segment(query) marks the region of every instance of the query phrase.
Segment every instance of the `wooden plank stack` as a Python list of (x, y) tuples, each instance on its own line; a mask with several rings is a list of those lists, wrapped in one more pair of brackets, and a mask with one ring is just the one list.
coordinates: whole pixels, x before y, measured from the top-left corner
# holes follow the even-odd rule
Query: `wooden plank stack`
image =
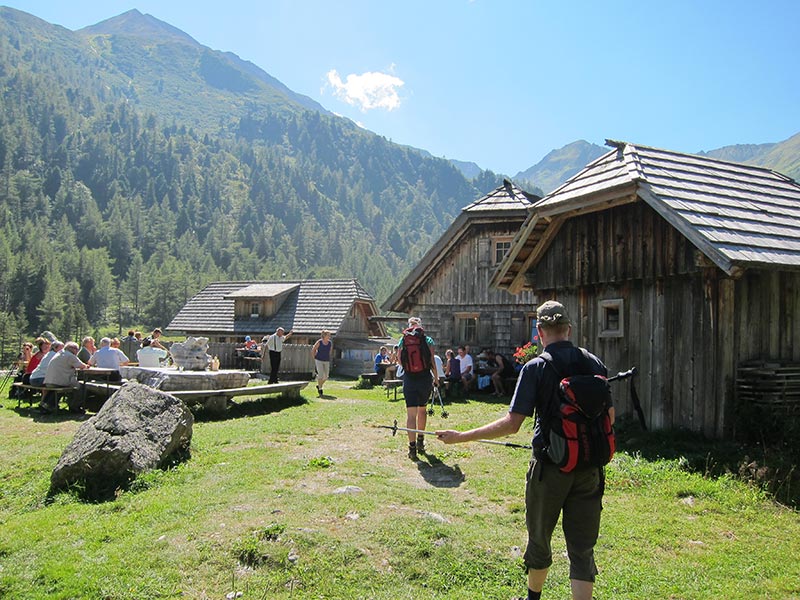
[(780, 361), (755, 361), (741, 364), (737, 370), (736, 389), (739, 402), (769, 409), (773, 413), (783, 414), (800, 415), (800, 363)]

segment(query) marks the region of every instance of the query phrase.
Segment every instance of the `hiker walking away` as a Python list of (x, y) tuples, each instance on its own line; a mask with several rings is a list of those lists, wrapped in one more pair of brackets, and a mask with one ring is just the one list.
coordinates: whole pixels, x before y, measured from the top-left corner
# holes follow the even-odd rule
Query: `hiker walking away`
[[(433, 357), (434, 353), (434, 341), (424, 333), (420, 317), (411, 317), (399, 343), (401, 365), (404, 371), (403, 382), (403, 392), (406, 404), (407, 416), (406, 426), (408, 429), (425, 430), (427, 419), (427, 404), (432, 392), (432, 386), (438, 386), (439, 382)], [(408, 431), (409, 446), (408, 455), (411, 460), (418, 460), (418, 453), (425, 453), (423, 435)]]
[(317, 378), (317, 388), (319, 397), (323, 397), (323, 386), (329, 377), (332, 352), (332, 344), (330, 331), (324, 328), (321, 332), (321, 338), (317, 340), (312, 348), (311, 353), (314, 360)]
[[(528, 539), (524, 560), (527, 571), (529, 600), (539, 600), (552, 559), (551, 537), (560, 513), (570, 564), (570, 581), (573, 600), (591, 600), (594, 580), (597, 573), (593, 550), (598, 537), (604, 487), (603, 467), (579, 467), (566, 473), (561, 470), (543, 452), (549, 430), (547, 417), (558, 412), (560, 375), (544, 358), (539, 357), (524, 365), (507, 414), (494, 422), (465, 432), (450, 430), (437, 431), (437, 438), (448, 444), (505, 436), (517, 432), (525, 419), (536, 415), (533, 439), (533, 455), (527, 475), (526, 496), (526, 520)], [(567, 374), (575, 373), (575, 365), (585, 365), (594, 374), (606, 376), (606, 368), (597, 357), (576, 347), (570, 342), (571, 322), (563, 305), (555, 301), (547, 301), (537, 308), (537, 331), (542, 344), (554, 363), (567, 366)], [(607, 412), (613, 424), (614, 410), (612, 406)]]
[(284, 328), (278, 327), (275, 333), (270, 336), (267, 340), (267, 347), (269, 351), (270, 365), (270, 377), (268, 381), (269, 384), (278, 383), (278, 373), (280, 368), (281, 358), (281, 353), (283, 349), (283, 343), (292, 335), (292, 331), (285, 333)]

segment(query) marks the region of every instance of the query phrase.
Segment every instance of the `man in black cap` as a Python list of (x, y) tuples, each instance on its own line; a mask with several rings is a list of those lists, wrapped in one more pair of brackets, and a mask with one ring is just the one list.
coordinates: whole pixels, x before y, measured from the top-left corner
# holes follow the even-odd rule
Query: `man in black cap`
[[(558, 408), (560, 375), (540, 356), (523, 366), (508, 414), (491, 423), (466, 432), (449, 430), (437, 431), (437, 438), (449, 444), (504, 436), (518, 432), (525, 418), (536, 416), (532, 446), (534, 450), (527, 477), (526, 496), (526, 524), (528, 532), (528, 543), (524, 558), (528, 576), (528, 600), (539, 600), (545, 579), (552, 563), (551, 536), (562, 511), (562, 523), (570, 564), (570, 579), (573, 600), (591, 600), (594, 580), (597, 573), (593, 549), (598, 537), (604, 487), (603, 468), (578, 468), (565, 474), (542, 452), (547, 442), (542, 420)], [(606, 376), (607, 369), (598, 358), (590, 353), (585, 354), (570, 342), (571, 321), (562, 303), (550, 300), (537, 308), (537, 329), (540, 341), (564, 376), (578, 372), (575, 366), (585, 364), (586, 358), (593, 373)], [(608, 410), (613, 424), (614, 407)]]

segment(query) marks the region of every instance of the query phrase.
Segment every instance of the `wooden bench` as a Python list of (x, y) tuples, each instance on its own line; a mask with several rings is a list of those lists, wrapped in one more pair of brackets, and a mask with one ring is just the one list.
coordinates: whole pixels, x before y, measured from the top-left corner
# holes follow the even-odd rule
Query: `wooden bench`
[(382, 374), (374, 372), (369, 372), (367, 373), (361, 373), (360, 378), (368, 381), (373, 385), (379, 384), (382, 378)]
[(58, 387), (36, 386), (19, 382), (15, 382), (11, 385), (19, 390), (25, 390), (30, 393), (24, 396), (19, 394), (17, 398), (17, 408), (20, 407), (22, 400), (26, 400), (30, 407), (38, 397), (39, 401), (43, 402), (50, 393), (56, 394), (56, 401), (55, 405), (57, 409), (59, 399), (74, 392), (74, 388), (70, 387)]
[(309, 383), (308, 381), (298, 381), (294, 382), (281, 382), (281, 383), (212, 390), (199, 390), (167, 391), (167, 393), (179, 398), (188, 404), (201, 404), (204, 408), (215, 411), (222, 412), (226, 409), (228, 400), (237, 396), (254, 396), (280, 395), (290, 398), (299, 398), (301, 390), (305, 388)]
[(113, 383), (87, 380), (80, 383), (85, 396), (86, 393), (91, 393), (98, 396), (103, 396), (106, 400), (115, 392), (121, 388), (122, 384), (117, 384)]
[(399, 387), (402, 392), (402, 386), (403, 380), (399, 379), (383, 379), (383, 385), (385, 389), (387, 400), (389, 397), (390, 391), (394, 390), (394, 400), (397, 401), (397, 391)]

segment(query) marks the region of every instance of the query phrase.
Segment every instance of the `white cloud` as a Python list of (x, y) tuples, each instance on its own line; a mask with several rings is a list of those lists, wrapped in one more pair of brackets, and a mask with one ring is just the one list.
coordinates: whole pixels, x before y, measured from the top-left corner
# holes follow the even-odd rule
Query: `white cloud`
[(377, 72), (367, 72), (360, 75), (350, 73), (343, 82), (337, 71), (333, 69), (326, 74), (328, 83), (331, 87), (335, 96), (351, 105), (356, 106), (363, 112), (374, 109), (381, 108), (391, 111), (399, 107), (401, 102), (398, 89), (404, 85), (404, 81), (393, 75)]

